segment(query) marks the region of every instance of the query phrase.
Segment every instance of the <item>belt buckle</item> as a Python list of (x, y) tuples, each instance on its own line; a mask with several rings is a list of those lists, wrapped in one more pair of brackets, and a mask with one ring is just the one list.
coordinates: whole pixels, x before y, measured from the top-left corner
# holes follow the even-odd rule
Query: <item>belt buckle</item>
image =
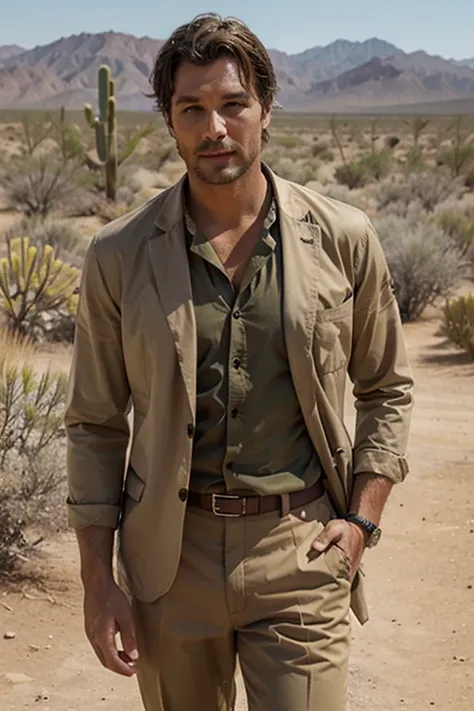
[[(246, 497), (242, 497), (235, 495), (225, 495), (213, 493), (211, 496), (212, 506), (212, 513), (217, 516), (222, 517), (236, 518), (246, 514)], [(216, 500), (218, 499), (239, 500), (243, 501), (242, 510), (240, 513), (228, 513), (221, 511), (219, 505)]]

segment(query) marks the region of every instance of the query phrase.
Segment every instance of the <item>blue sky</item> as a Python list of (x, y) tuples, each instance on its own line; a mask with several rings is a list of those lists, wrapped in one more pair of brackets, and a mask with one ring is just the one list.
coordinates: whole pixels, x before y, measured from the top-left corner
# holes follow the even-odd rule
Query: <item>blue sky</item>
[(260, 37), (266, 46), (294, 53), (316, 45), (325, 45), (338, 38), (362, 40), (375, 36), (393, 43), (407, 52), (422, 48), (430, 53), (460, 59), (474, 57), (474, 0), (359, 0), (324, 0), (224, 0), (209, 2), (198, 0), (151, 1), (147, 0), (81, 0), (77, 2), (53, 0), (22, 0), (18, 3), (5, 0), (0, 13), (0, 44), (19, 44), (26, 47), (49, 43), (60, 37), (83, 32), (119, 31), (141, 36), (166, 38), (177, 25), (187, 21), (198, 13), (212, 11), (225, 15), (236, 15), (246, 22)]

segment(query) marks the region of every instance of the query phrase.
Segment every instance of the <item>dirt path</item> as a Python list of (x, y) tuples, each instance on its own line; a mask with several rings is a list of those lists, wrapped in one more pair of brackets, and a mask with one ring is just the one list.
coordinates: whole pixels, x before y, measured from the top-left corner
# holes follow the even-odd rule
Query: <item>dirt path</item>
[[(361, 711), (369, 706), (382, 711), (422, 711), (433, 708), (443, 711), (472, 711), (474, 702), (474, 366), (463, 355), (444, 345), (442, 338), (436, 335), (438, 322), (432, 320), (405, 327), (417, 385), (410, 453), (412, 472), (404, 485), (395, 489), (385, 515), (383, 543), (365, 557), (372, 620), (363, 629), (355, 625), (351, 681), (351, 710)], [(58, 536), (44, 548), (44, 567), (48, 569), (47, 593), (29, 585), (25, 593), (0, 593), (0, 708), (5, 711), (34, 708), (43, 711), (138, 711), (140, 706), (134, 682), (117, 677), (99, 667), (82, 634), (81, 595), (77, 577), (77, 555), (71, 534)], [(13, 640), (2, 639), (4, 632), (16, 632)], [(245, 710), (245, 700), (241, 697), (238, 711)]]

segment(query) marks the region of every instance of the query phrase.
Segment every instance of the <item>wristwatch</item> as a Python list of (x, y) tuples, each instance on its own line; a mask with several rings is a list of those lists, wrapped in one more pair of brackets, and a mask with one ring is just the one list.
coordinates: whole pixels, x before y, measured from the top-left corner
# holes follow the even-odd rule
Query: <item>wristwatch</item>
[(367, 548), (372, 548), (379, 542), (382, 532), (380, 528), (375, 524), (367, 519), (354, 513), (348, 513), (345, 518), (349, 522), (358, 525), (364, 532), (368, 534), (368, 537), (366, 545)]

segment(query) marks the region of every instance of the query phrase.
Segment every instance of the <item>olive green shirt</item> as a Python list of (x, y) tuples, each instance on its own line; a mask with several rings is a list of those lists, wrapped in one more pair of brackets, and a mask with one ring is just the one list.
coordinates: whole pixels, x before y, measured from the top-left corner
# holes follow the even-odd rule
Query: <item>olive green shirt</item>
[(196, 423), (191, 474), (191, 490), (259, 494), (288, 492), (310, 486), (320, 477), (321, 467), (308, 434), (294, 388), (287, 357), (282, 324), (282, 295), (283, 263), (276, 205), (273, 201), (239, 289), (235, 289), (213, 247), (185, 212), (190, 272), (197, 331), (197, 380)]

